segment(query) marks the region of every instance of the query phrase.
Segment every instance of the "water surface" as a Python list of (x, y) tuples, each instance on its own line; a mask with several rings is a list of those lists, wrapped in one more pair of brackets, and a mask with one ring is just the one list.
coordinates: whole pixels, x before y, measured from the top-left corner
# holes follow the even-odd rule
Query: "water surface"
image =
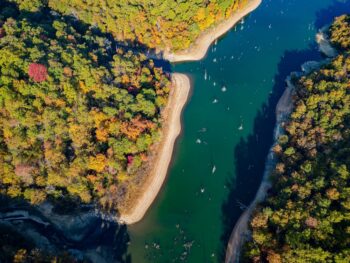
[(314, 41), (318, 28), (330, 22), (332, 17), (350, 11), (350, 1), (320, 0), (265, 0), (260, 7), (211, 47), (206, 58), (202, 61), (173, 65), (172, 71), (190, 74), (193, 84), (193, 93), (183, 113), (183, 133), (177, 142), (175, 155), (164, 186), (157, 199), (141, 222), (129, 227), (130, 243), (128, 252), (131, 256), (131, 262), (139, 263), (189, 262), (193, 263), (222, 262), (227, 239), (242, 210), (252, 199), (260, 183), (268, 150), (272, 142), (272, 133), (274, 125), (274, 107), (285, 86), (284, 81), (291, 71), (298, 70), (304, 61), (321, 59)]

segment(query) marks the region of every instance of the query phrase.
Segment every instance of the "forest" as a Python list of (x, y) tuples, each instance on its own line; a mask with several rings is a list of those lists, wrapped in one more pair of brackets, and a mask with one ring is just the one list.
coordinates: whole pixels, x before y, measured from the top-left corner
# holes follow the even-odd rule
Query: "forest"
[(250, 222), (252, 234), (251, 240), (246, 243), (242, 262), (268, 262), (272, 263), (287, 262), (293, 263), (318, 262), (330, 262), (343, 263), (350, 262), (350, 126), (350, 15), (345, 15), (335, 19), (329, 30), (329, 37), (332, 44), (339, 50), (339, 55), (327, 64), (307, 75), (294, 79), (295, 86), (294, 107), (292, 114), (284, 126), (285, 134), (280, 137), (273, 150), (278, 160), (271, 178), (273, 186), (269, 192), (267, 200), (258, 206)]
[(115, 211), (123, 206), (130, 197), (135, 181), (140, 181), (139, 171), (147, 161), (151, 146), (159, 140), (162, 121), (161, 111), (166, 104), (171, 87), (170, 76), (144, 55), (116, 47), (115, 42), (96, 29), (91, 29), (68, 17), (48, 12), (35, 13), (19, 11), (15, 5), (1, 1), (0, 16), (0, 193), (15, 198), (24, 198), (34, 204), (38, 204), (46, 200), (58, 200), (67, 198), (75, 202), (94, 203), (103, 209), (110, 211)]
[[(0, 154), (1, 158), (0, 189), (1, 193), (14, 198), (25, 198), (33, 204), (38, 204), (48, 199), (68, 198), (78, 202), (95, 203), (109, 211), (123, 210), (144, 178), (151, 149), (160, 138), (162, 120), (161, 113), (166, 104), (171, 87), (170, 76), (138, 50), (137, 46), (178, 49), (187, 48), (200, 32), (228, 16), (244, 2), (227, 0), (213, 1), (142, 1), (138, 0), (108, 1), (2, 0), (0, 10), (0, 117)], [(132, 48), (126, 46), (129, 42), (134, 43)]]
[(38, 11), (48, 6), (52, 9), (62, 14), (74, 16), (75, 18), (100, 29), (103, 32), (111, 33), (115, 39), (127, 43), (144, 45), (147, 48), (162, 50), (166, 49), (175, 50), (181, 50), (187, 48), (199, 35), (202, 31), (207, 29), (228, 17), (235, 11), (245, 4), (247, 0), (209, 0), (205, 1), (199, 0), (103, 0), (99, 1), (87, 0), (12, 0), (12, 2), (17, 2), (21, 10), (32, 11)]

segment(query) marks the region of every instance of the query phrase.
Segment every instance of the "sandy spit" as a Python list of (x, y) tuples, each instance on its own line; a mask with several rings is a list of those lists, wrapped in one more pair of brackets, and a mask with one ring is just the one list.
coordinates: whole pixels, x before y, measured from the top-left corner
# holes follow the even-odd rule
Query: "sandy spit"
[(175, 73), (171, 75), (173, 84), (168, 103), (163, 113), (166, 119), (164, 123), (162, 139), (155, 162), (153, 165), (153, 170), (146, 180), (144, 186), (145, 190), (138, 199), (132, 209), (129, 213), (120, 215), (119, 221), (126, 224), (132, 224), (141, 220), (157, 196), (165, 180), (170, 162), (172, 158), (175, 142), (181, 131), (181, 114), (188, 98), (191, 86), (189, 77), (183, 74)]
[[(141, 220), (157, 196), (166, 178), (169, 165), (172, 157), (175, 141), (181, 131), (181, 113), (187, 101), (191, 87), (189, 77), (183, 74), (172, 73), (173, 89), (169, 97), (168, 105), (164, 111), (165, 119), (162, 138), (156, 160), (153, 166), (153, 170), (147, 178), (143, 188), (145, 189), (129, 213), (121, 214), (118, 219), (119, 222), (127, 224), (133, 224)], [(163, 59), (173, 62), (200, 60), (205, 56), (211, 44), (218, 38), (224, 34), (229, 30), (246, 15), (253, 11), (261, 4), (262, 0), (248, 0), (246, 5), (242, 9), (237, 11), (228, 19), (222, 22), (213, 28), (202, 33), (191, 47), (185, 50), (175, 53), (164, 52)]]

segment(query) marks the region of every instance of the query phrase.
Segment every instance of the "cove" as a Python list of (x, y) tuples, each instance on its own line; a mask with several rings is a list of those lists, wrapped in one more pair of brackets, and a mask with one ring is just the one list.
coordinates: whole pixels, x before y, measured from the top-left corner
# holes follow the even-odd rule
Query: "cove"
[(276, 104), (285, 87), (284, 79), (293, 71), (298, 70), (303, 62), (322, 59), (315, 43), (315, 34), (319, 28), (331, 22), (333, 17), (350, 11), (350, 0), (265, 0), (258, 9), (248, 16), (215, 44), (211, 46), (206, 58), (198, 62), (182, 63), (172, 65), (172, 71), (188, 74), (192, 80), (192, 95), (183, 113), (183, 131), (176, 144), (175, 151), (166, 182), (154, 203), (142, 221), (128, 227), (130, 242), (128, 249), (128, 262), (143, 263), (188, 262), (194, 263), (215, 262), (223, 262), (226, 245), (230, 234), (244, 207), (253, 199), (262, 177), (267, 154), (272, 142), (273, 130), (275, 122), (274, 111)]

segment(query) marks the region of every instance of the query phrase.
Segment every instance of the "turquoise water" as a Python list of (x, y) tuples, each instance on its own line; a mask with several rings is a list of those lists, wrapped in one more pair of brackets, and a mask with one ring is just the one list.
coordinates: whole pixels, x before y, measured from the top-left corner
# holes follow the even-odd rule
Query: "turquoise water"
[(284, 88), (284, 80), (291, 71), (298, 70), (303, 62), (313, 59), (322, 59), (316, 48), (314, 39), (318, 28), (330, 22), (332, 17), (350, 11), (350, 1), (314, 0), (276, 0), (263, 2), (261, 6), (210, 48), (207, 57), (201, 61), (174, 65), (172, 71), (190, 74), (192, 81), (192, 95), (183, 113), (183, 132), (176, 144), (176, 149), (166, 182), (156, 201), (140, 223), (128, 227), (130, 242), (128, 250), (132, 263), (190, 262), (194, 263), (215, 262), (222, 262), (227, 239), (244, 206), (252, 200), (262, 177), (266, 154), (272, 142), (272, 133), (274, 125), (274, 110), (276, 103)]

